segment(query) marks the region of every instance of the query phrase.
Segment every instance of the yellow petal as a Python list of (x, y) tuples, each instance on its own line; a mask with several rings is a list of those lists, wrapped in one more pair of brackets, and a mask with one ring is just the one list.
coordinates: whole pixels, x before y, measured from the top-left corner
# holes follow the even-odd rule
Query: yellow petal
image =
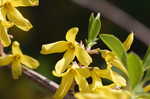
[(39, 0), (11, 0), (11, 4), (15, 7), (24, 6), (35, 6), (39, 5)]
[(84, 77), (78, 73), (75, 73), (74, 78), (75, 76), (75, 80), (79, 87), (79, 90), (82, 92), (86, 92), (90, 90), (88, 83), (85, 77)]
[(6, 21), (2, 21), (1, 23), (4, 27), (8, 29), (9, 28), (13, 26), (14, 26), (14, 24), (10, 22)]
[(24, 54), (21, 58), (21, 63), (28, 67), (32, 69), (36, 69), (40, 64), (37, 60), (29, 56), (25, 55)]
[(17, 27), (25, 31), (27, 31), (31, 29), (32, 27), (32, 25), (28, 20), (24, 18), (20, 12), (9, 3), (5, 5), (5, 8), (7, 12), (7, 16), (9, 20), (10, 21), (14, 23)]
[(73, 69), (72, 68), (68, 68), (66, 72), (60, 74), (56, 73), (57, 72), (53, 70), (52, 73), (54, 76), (58, 77), (62, 77), (68, 74), (69, 73), (71, 73), (69, 72)]
[(12, 62), (12, 71), (13, 79), (18, 79), (19, 77), (20, 75), (21, 77), (22, 71), (22, 67), (19, 60), (16, 60)]
[(126, 51), (129, 50), (133, 42), (134, 36), (134, 34), (133, 33), (129, 34), (129, 35), (125, 41), (123, 43), (124, 48)]
[(7, 28), (5, 28), (0, 22), (0, 40), (2, 44), (4, 47), (8, 47), (11, 43), (11, 41), (7, 32)]
[(98, 76), (102, 78), (111, 79), (111, 74), (109, 70), (107, 69), (100, 69), (96, 67), (94, 67), (93, 72)]
[(144, 92), (149, 92), (150, 90), (150, 85), (148, 85), (144, 87)]
[(114, 55), (111, 51), (105, 50), (101, 50), (102, 57), (103, 57), (108, 64), (111, 64), (110, 67), (114, 66), (115, 67), (116, 67), (121, 70), (128, 76), (128, 72), (124, 65), (122, 63), (117, 57), (117, 56)]
[(77, 27), (74, 27), (68, 30), (66, 36), (66, 40), (71, 42), (75, 42), (75, 39), (77, 34), (79, 30)]
[(66, 51), (68, 48), (68, 46), (69, 42), (63, 41), (57, 41), (59, 42), (48, 44), (46, 44), (42, 45), (42, 48), (40, 53), (42, 54), (46, 54), (59, 53)]
[(86, 50), (78, 46), (76, 46), (76, 56), (81, 65), (83, 65), (88, 66), (92, 61), (92, 59), (89, 55)]
[(90, 86), (90, 89), (95, 90), (97, 88), (101, 87), (102, 86), (102, 82), (101, 77), (96, 74), (97, 73), (93, 71), (92, 73), (91, 71), (92, 83)]
[(89, 68), (85, 67), (81, 67), (83, 68), (76, 68), (76, 69), (79, 73), (81, 75), (86, 78), (88, 78), (90, 76), (90, 72)]
[(117, 86), (121, 87), (125, 87), (126, 85), (126, 80), (121, 76), (115, 72), (112, 71), (112, 80)]
[[(85, 93), (79, 92), (81, 93), (76, 93), (75, 96), (77, 99), (109, 99), (110, 97), (109, 98), (105, 95), (97, 93)], [(112, 99), (112, 98), (111, 97), (111, 99)]]
[(69, 65), (73, 60), (75, 56), (75, 51), (72, 49), (70, 49), (66, 51), (62, 59), (57, 62), (55, 67), (56, 73), (60, 74), (61, 73), (65, 71)]
[(22, 51), (21, 51), (19, 42), (15, 41), (14, 41), (12, 45), (12, 53), (16, 55), (17, 54), (18, 55), (22, 55)]
[(1, 56), (0, 59), (0, 66), (10, 65), (9, 64), (13, 61), (13, 56), (12, 55), (8, 55), (6, 56)]
[(62, 77), (61, 83), (59, 87), (54, 95), (54, 97), (52, 98), (57, 99), (64, 99), (62, 98), (66, 95), (70, 88), (73, 82), (73, 77), (72, 73), (68, 73), (70, 74), (63, 76), (65, 77)]
[(123, 65), (119, 59), (117, 59), (119, 60), (115, 59), (111, 61), (111, 64), (115, 67), (116, 67), (121, 70), (128, 76), (128, 72), (124, 65)]

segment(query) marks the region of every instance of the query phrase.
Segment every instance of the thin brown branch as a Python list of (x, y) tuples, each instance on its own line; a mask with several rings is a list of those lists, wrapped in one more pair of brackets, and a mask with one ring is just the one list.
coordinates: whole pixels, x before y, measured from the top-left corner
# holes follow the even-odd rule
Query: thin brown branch
[[(51, 94), (52, 92), (54, 94), (59, 86), (56, 82), (53, 81), (38, 73), (24, 66), (23, 67), (23, 74), (29, 78), (29, 79), (33, 81), (40, 86), (45, 88), (49, 90)], [(75, 99), (72, 93), (69, 92), (64, 98), (65, 99)], [(12, 66), (2, 66), (4, 67), (0, 67), (0, 69), (11, 67)]]
[[(47, 89), (52, 93), (55, 93), (56, 89), (60, 86), (58, 84), (53, 81), (49, 79), (44, 76), (43, 76), (40, 74), (28, 68), (24, 67), (23, 68), (23, 73), (30, 79), (41, 86)], [(70, 93), (68, 93), (65, 97), (64, 99), (74, 99), (73, 95)]]
[(58, 84), (51, 80), (50, 80), (44, 76), (43, 76), (40, 74), (32, 70), (25, 67), (23, 67), (23, 74), (24, 74), (30, 79), (36, 83), (37, 83), (41, 86), (49, 90), (50, 92), (55, 93), (56, 89), (60, 86)]
[(131, 16), (126, 13), (112, 4), (110, 3), (106, 0), (71, 0), (74, 2), (82, 6), (83, 7), (87, 8), (93, 11), (102, 13), (103, 16), (124, 29), (129, 32), (134, 32), (136, 37), (142, 41), (146, 44), (149, 45), (150, 43), (150, 38), (149, 40), (150, 34), (150, 29), (148, 28), (144, 25), (135, 19)]

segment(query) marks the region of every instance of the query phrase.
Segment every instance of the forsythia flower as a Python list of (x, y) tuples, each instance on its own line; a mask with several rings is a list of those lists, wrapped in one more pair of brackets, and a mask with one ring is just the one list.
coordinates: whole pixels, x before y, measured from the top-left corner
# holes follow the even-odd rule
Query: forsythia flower
[(112, 89), (107, 87), (99, 87), (101, 88), (97, 88), (95, 91), (86, 93), (80, 92), (75, 94), (75, 97), (78, 99), (130, 99), (131, 98), (131, 94), (127, 91), (121, 90)]
[(76, 41), (75, 39), (78, 32), (78, 28), (77, 27), (73, 27), (75, 28), (71, 28), (70, 31), (69, 29), (66, 35), (66, 40), (68, 41), (59, 41), (54, 43), (42, 45), (42, 48), (41, 53), (44, 54), (60, 53), (65, 52), (65, 53), (62, 59), (57, 62), (55, 67), (56, 73), (60, 74), (61, 73), (65, 71), (68, 65), (72, 62), (75, 57), (76, 56), (81, 65), (88, 66), (92, 61), (92, 59), (88, 54), (85, 49), (80, 46)]
[(20, 44), (16, 41), (14, 41), (12, 45), (12, 54), (4, 56), (1, 56), (0, 59), (0, 66), (5, 66), (10, 64), (12, 69), (12, 74), (14, 79), (18, 79), (22, 72), (22, 66), (24, 65), (32, 69), (34, 69), (38, 67), (39, 66), (39, 62), (31, 57), (23, 54), (21, 50), (20, 49)]
[(2, 13), (6, 20), (6, 16), (7, 17), (9, 21), (13, 23), (19, 28), (25, 31), (27, 31), (32, 28), (32, 24), (26, 19), (22, 16), (22, 14), (15, 8), (17, 7), (24, 6), (22, 7), (30, 6), (34, 6), (38, 5), (39, 1), (37, 0), (1, 0), (0, 3)]
[(0, 41), (4, 47), (6, 47), (10, 45), (11, 43), (11, 41), (7, 32), (7, 29), (13, 26), (13, 24), (7, 21), (6, 20), (3, 15), (1, 11), (1, 7), (0, 9)]
[(76, 83), (79, 87), (79, 91), (82, 92), (86, 92), (90, 90), (89, 88), (88, 81), (87, 83), (86, 78), (90, 76), (90, 72), (88, 68), (84, 67), (82, 68), (77, 65), (78, 64), (73, 64), (72, 66), (68, 66), (71, 68), (67, 68), (69, 69), (64, 73), (58, 74), (54, 71), (53, 72), (54, 75), (58, 77), (62, 77), (62, 80), (60, 86), (57, 90), (53, 98), (56, 99), (63, 99), (63, 98), (67, 93), (74, 81), (76, 82)]
[(105, 78), (109, 80), (113, 81), (113, 84), (109, 85), (106, 86), (113, 88), (118, 87), (122, 87), (126, 86), (126, 80), (118, 74), (114, 72), (110, 69), (109, 68), (105, 69), (100, 69), (96, 67), (94, 67), (88, 70), (90, 70), (90, 76), (92, 79), (92, 83), (90, 85), (90, 89), (93, 90), (94, 90), (103, 86), (104, 86), (102, 83), (102, 82), (101, 78)]
[[(108, 50), (103, 50), (99, 51), (101, 52), (103, 58), (105, 59), (106, 63), (110, 64), (112, 65), (108, 65), (112, 67), (113, 66), (114, 66), (121, 70), (127, 75), (128, 75), (128, 74), (127, 70), (123, 64), (114, 53)], [(123, 46), (126, 51), (128, 51), (131, 46), (131, 45), (133, 41), (133, 37), (134, 37), (133, 33), (129, 34), (129, 35), (125, 41), (124, 40)]]
[(25, 6), (33, 6), (38, 5), (38, 2), (40, 1), (36, 0), (0, 0), (0, 41), (3, 45), (5, 47), (9, 46), (11, 43), (11, 41), (7, 32), (7, 29), (13, 26), (14, 25), (15, 25), (19, 28), (25, 31), (27, 31), (32, 28), (32, 26), (30, 22), (22, 16), (22, 15), (16, 8), (16, 7)]

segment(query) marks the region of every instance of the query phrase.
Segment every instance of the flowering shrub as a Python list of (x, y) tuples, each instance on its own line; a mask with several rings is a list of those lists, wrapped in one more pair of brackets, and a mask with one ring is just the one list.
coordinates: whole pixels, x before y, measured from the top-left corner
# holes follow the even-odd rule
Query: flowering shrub
[[(140, 99), (149, 99), (150, 97), (149, 90), (150, 92), (150, 85), (145, 85), (146, 82), (150, 80), (150, 49), (149, 47), (143, 60), (136, 54), (132, 52), (128, 52), (132, 44), (134, 37), (134, 33), (130, 33), (125, 41), (121, 42), (118, 38), (110, 34), (104, 34), (100, 33), (101, 26), (100, 15), (99, 12), (95, 18), (92, 13), (89, 20), (88, 35), (85, 44), (83, 41), (77, 42), (76, 39), (77, 34), (79, 31), (79, 27), (74, 27), (68, 30), (66, 34), (66, 41), (60, 41), (48, 44), (43, 44), (41, 50), (41, 54), (64, 53), (63, 57), (57, 62), (55, 68), (52, 72), (55, 77), (61, 77), (61, 82), (59, 87), (52, 98), (57, 99), (62, 99), (66, 96), (69, 91), (73, 94), (75, 98), (80, 99)], [(32, 27), (31, 23), (26, 19), (22, 15), (17, 9), (16, 7), (23, 6), (23, 7), (30, 6), (34, 6), (38, 5), (39, 0), (0, 0), (0, 38), (1, 48), (10, 46), (11, 42), (11, 36), (7, 32), (9, 28), (15, 25), (22, 30), (29, 31)], [(31, 69), (35, 69), (39, 66), (39, 62), (30, 56), (24, 55), (20, 48), (19, 42), (15, 41), (12, 44), (12, 54), (6, 53), (1, 52), (0, 61), (0, 66), (6, 66), (10, 65), (12, 72), (13, 79), (18, 79), (22, 72), (24, 66)], [(100, 54), (104, 60), (106, 64), (105, 68), (101, 68), (90, 64), (93, 62), (91, 55), (89, 54)], [(93, 46), (96, 45), (98, 40), (102, 40), (106, 44), (109, 49), (94, 48)], [(104, 83), (108, 81), (110, 83)]]

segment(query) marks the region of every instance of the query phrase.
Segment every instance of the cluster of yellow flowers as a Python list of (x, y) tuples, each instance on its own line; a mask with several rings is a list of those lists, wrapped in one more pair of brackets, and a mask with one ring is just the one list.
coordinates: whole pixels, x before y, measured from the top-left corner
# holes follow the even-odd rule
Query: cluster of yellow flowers
[[(62, 77), (61, 83), (60, 86), (55, 94), (53, 98), (56, 99), (63, 99), (63, 97), (67, 94), (69, 90), (71, 90), (77, 94), (74, 95), (79, 99), (109, 99), (111, 96), (111, 99), (129, 99), (130, 95), (131, 94), (127, 91), (122, 90), (122, 88), (126, 87), (126, 81), (121, 75), (116, 72), (113, 71), (112, 68), (114, 66), (119, 69), (122, 70), (128, 77), (128, 73), (122, 62), (121, 62), (115, 54), (108, 50), (99, 50), (99, 54), (100, 52), (102, 56), (105, 59), (107, 66), (105, 69), (101, 69), (97, 67), (92, 67), (88, 66), (92, 63), (92, 58), (91, 58), (83, 44), (78, 43), (75, 39), (79, 29), (76, 27), (69, 29), (66, 35), (66, 40), (68, 41), (59, 41), (54, 43), (48, 44), (44, 44), (42, 47), (41, 53), (44, 54), (60, 53), (65, 52), (63, 57), (56, 64), (55, 69), (53, 72), (54, 75), (58, 77)], [(132, 43), (133, 39), (133, 33), (131, 33), (123, 44), (126, 51), (129, 49)], [(105, 86), (102, 82), (102, 78), (108, 79), (109, 80), (113, 82), (113, 83), (106, 85)], [(87, 78), (91, 79), (90, 83), (88, 82)], [(78, 92), (76, 92), (75, 87), (77, 87)], [(78, 86), (73, 86), (73, 85), (77, 85)], [(76, 60), (75, 58), (76, 55)]]
[[(39, 1), (37, 0), (0, 0), (0, 40), (1, 46), (8, 47), (11, 43), (10, 35), (8, 33), (8, 29), (14, 26), (18, 27), (19, 28), (24, 31), (28, 31), (32, 28), (32, 24), (25, 18), (22, 15), (17, 9), (16, 7), (22, 7), (31, 6), (35, 6), (39, 4)], [(3, 54), (0, 58), (0, 66), (4, 66), (11, 65), (13, 78), (16, 79), (21, 75), (22, 71), (22, 66), (26, 66), (32, 69), (34, 69), (38, 67), (39, 66), (39, 62), (31, 57), (23, 54), (20, 48), (20, 44), (16, 41), (14, 41), (12, 45), (12, 54), (4, 55)]]
[[(96, 44), (97, 37), (100, 29), (92, 27), (100, 27), (100, 22), (99, 17), (99, 13), (97, 17), (91, 16), (89, 26), (91, 26), (91, 30), (95, 30), (95, 33), (88, 35), (92, 37), (89, 39), (90, 47), (87, 45), (85, 46), (82, 42), (78, 43), (76, 40), (76, 36), (79, 31), (78, 27), (74, 27), (68, 30), (66, 34), (66, 41), (59, 41), (54, 43), (46, 44), (42, 44), (41, 54), (64, 53), (64, 56), (57, 62), (55, 66), (55, 70), (52, 71), (53, 75), (57, 77), (61, 77), (61, 83), (59, 87), (53, 97), (53, 99), (63, 99), (68, 92), (72, 92), (77, 99), (146, 99), (144, 98), (136, 98), (130, 87), (137, 86), (138, 80), (142, 79), (143, 73), (143, 67), (139, 67), (135, 68), (137, 70), (141, 68), (141, 75), (140, 72), (136, 74), (129, 71), (130, 67), (133, 71), (132, 65), (136, 65), (132, 63), (127, 64), (132, 66), (125, 67), (125, 62), (117, 56), (123, 56), (123, 54), (129, 50), (131, 46), (133, 41), (134, 35), (132, 32), (127, 38), (121, 45), (120, 49), (122, 48), (124, 53), (119, 52), (117, 44), (115, 50), (118, 54), (114, 53), (112, 49), (112, 51), (103, 49), (97, 49), (97, 51), (102, 57), (105, 60), (106, 66), (105, 68), (100, 68), (95, 66), (91, 66), (92, 61), (92, 57), (87, 53), (93, 49), (91, 49), (92, 45)], [(37, 6), (40, 2), (37, 0), (0, 0), (0, 46), (7, 47), (11, 44), (11, 39), (9, 34), (8, 36), (8, 29), (15, 26), (19, 28), (24, 31), (28, 31), (32, 28), (32, 24), (25, 18), (22, 15), (17, 9), (16, 7)], [(17, 80), (22, 73), (22, 67), (25, 66), (32, 69), (36, 69), (39, 65), (38, 61), (31, 57), (23, 54), (20, 48), (20, 44), (15, 40), (12, 44), (12, 53), (5, 55), (4, 54), (0, 56), (0, 66), (6, 66), (10, 65), (12, 72), (13, 78)], [(135, 76), (142, 76), (138, 77), (130, 84), (134, 85), (129, 87), (128, 80), (132, 80), (128, 77), (133, 75), (131, 74), (135, 74), (132, 78)], [(150, 84), (149, 86), (144, 87), (144, 91), (147, 92), (150, 90)], [(143, 66), (141, 60), (136, 57), (136, 62)], [(114, 45), (121, 42), (113, 39)], [(104, 81), (108, 81), (108, 84), (104, 83)], [(111, 43), (110, 39), (105, 38)], [(116, 68), (119, 72), (112, 69)], [(132, 58), (133, 57), (127, 57)]]

